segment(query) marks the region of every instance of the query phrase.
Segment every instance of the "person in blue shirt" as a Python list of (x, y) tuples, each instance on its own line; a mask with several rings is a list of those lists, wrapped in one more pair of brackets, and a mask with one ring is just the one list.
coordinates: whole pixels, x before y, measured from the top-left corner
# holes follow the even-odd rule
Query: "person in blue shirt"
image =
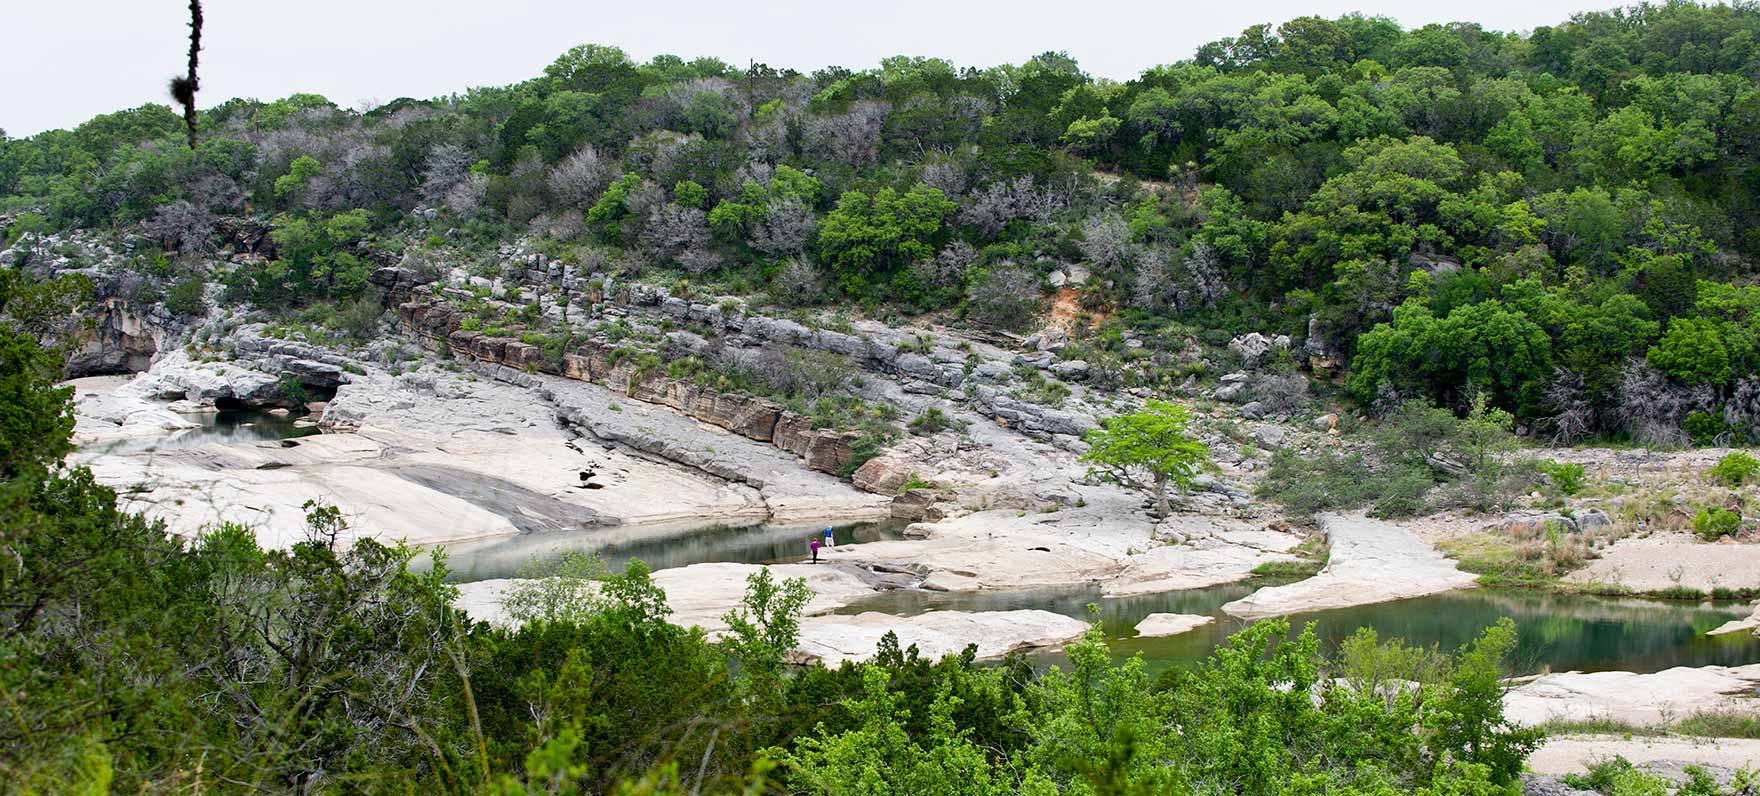
[(835, 545), (833, 529), (831, 526), (824, 529), (823, 536), (823, 546), (828, 548)]

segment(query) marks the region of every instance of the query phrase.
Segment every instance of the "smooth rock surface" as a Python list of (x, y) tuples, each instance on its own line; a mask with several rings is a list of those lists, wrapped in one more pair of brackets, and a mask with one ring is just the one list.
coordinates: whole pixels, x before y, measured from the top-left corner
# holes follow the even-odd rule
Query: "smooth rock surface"
[(881, 638), (887, 631), (896, 633), (901, 650), (915, 645), (924, 658), (935, 660), (960, 652), (969, 644), (977, 645), (976, 658), (997, 659), (1012, 651), (1060, 646), (1078, 639), (1087, 629), (1086, 622), (1048, 611), (1029, 609), (987, 612), (939, 611), (904, 617), (875, 612), (852, 615), (829, 615), (808, 617), (801, 622), (801, 640), (795, 658), (802, 662), (819, 662), (834, 668), (845, 661), (859, 661), (872, 657)]
[(1325, 568), (1311, 578), (1288, 585), (1265, 588), (1222, 607), (1230, 615), (1249, 619), (1338, 608), (1422, 596), (1475, 585), (1475, 575), (1459, 570), (1455, 563), (1405, 528), (1358, 514), (1324, 516), (1321, 521), (1330, 543), (1330, 558)]
[(1520, 725), (1538, 725), (1553, 720), (1579, 721), (1609, 719), (1639, 726), (1654, 726), (1681, 719), (1699, 711), (1728, 710), (1760, 712), (1760, 700), (1755, 697), (1755, 689), (1760, 686), (1760, 664), (1735, 667), (1677, 667), (1650, 674), (1614, 671), (1589, 673), (1573, 672), (1544, 675), (1507, 691), (1504, 698), (1506, 716)]
[(1712, 630), (1708, 631), (1708, 635), (1718, 635), (1743, 632), (1753, 632), (1760, 635), (1760, 603), (1756, 603), (1753, 614), (1746, 619), (1732, 620)]
[(1206, 615), (1162, 613), (1152, 613), (1140, 620), (1135, 627), (1137, 637), (1162, 637), (1182, 634), (1214, 622), (1214, 617)]

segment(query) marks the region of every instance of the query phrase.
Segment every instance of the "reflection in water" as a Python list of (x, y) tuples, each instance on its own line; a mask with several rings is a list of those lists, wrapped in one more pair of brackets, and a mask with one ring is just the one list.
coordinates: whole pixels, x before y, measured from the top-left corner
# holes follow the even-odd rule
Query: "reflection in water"
[[(1452, 650), (1474, 639), (1483, 629), (1506, 615), (1516, 621), (1520, 640), (1513, 667), (1520, 672), (1621, 669), (1648, 673), (1676, 666), (1733, 665), (1760, 662), (1760, 639), (1748, 633), (1709, 638), (1704, 632), (1751, 610), (1743, 605), (1671, 602), (1495, 589), (1474, 589), (1421, 598), (1292, 616), (1293, 633), (1312, 621), (1325, 649), (1331, 649), (1361, 626), (1374, 628), (1383, 639), (1402, 638), (1415, 644)], [(947, 593), (917, 590), (884, 591), (841, 610), (846, 614), (872, 610), (907, 616), (935, 610), (989, 611), (1034, 608), (1085, 618), (1092, 603), (1117, 655), (1142, 654), (1155, 669), (1193, 665), (1247, 623), (1221, 613), (1220, 606), (1265, 586), (1287, 581), (1264, 578), (1209, 588), (1121, 598), (1103, 598), (1095, 587)], [(570, 550), (596, 551), (615, 569), (638, 557), (657, 570), (710, 561), (769, 563), (804, 559), (808, 542), (823, 526), (721, 526), (707, 527), (612, 527), (579, 532), (538, 533), (446, 546), (450, 580), (463, 581), (516, 576), (530, 561), (553, 559)], [(1134, 639), (1134, 625), (1145, 615), (1158, 612), (1213, 615), (1216, 622), (1178, 637)], [(886, 522), (840, 526), (835, 533), (839, 544), (898, 538), (903, 524)], [(1059, 652), (1036, 654), (1038, 662), (1066, 664)]]
[[(1650, 673), (1675, 666), (1734, 665), (1760, 662), (1760, 639), (1748, 633), (1713, 638), (1703, 633), (1750, 611), (1745, 605), (1687, 603), (1494, 589), (1474, 589), (1421, 598), (1291, 616), (1292, 634), (1313, 621), (1324, 649), (1331, 649), (1361, 626), (1374, 628), (1383, 639), (1403, 638), (1415, 644), (1452, 650), (1471, 640), (1505, 615), (1516, 621), (1520, 640), (1513, 667), (1520, 672), (1620, 669)], [(1248, 623), (1222, 613), (1219, 606), (1276, 582), (1262, 579), (1204, 589), (1112, 599), (1086, 588), (1016, 592), (941, 593), (890, 592), (848, 607), (843, 612), (871, 610), (908, 614), (932, 610), (998, 610), (1038, 608), (1083, 618), (1092, 603), (1116, 655), (1142, 654), (1156, 667), (1191, 665)], [(1144, 615), (1157, 612), (1215, 615), (1213, 624), (1176, 637), (1134, 639), (1134, 626)], [(1037, 656), (1042, 662), (1063, 663), (1061, 654), (1048, 653)]]
[[(459, 582), (514, 577), (530, 564), (555, 560), (567, 551), (597, 553), (612, 570), (620, 570), (632, 559), (640, 559), (656, 570), (707, 562), (780, 563), (803, 560), (809, 556), (809, 542), (823, 533), (824, 525), (754, 525), (606, 527), (576, 532), (547, 532), (444, 545), (449, 580)], [(899, 538), (904, 523), (885, 521), (835, 526), (834, 539), (839, 545)]]
[(184, 419), (200, 424), (199, 427), (177, 432), (168, 436), (139, 439), (126, 439), (90, 447), (91, 452), (106, 454), (129, 454), (190, 448), (209, 443), (250, 443), (304, 437), (321, 433), (316, 426), (297, 423), (299, 419), (287, 414), (276, 414), (256, 409), (231, 409), (181, 415)]

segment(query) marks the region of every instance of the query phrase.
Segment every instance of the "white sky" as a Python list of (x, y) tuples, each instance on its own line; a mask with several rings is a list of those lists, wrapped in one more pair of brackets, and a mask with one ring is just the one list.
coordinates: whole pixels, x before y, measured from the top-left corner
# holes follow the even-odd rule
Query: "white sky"
[[(1067, 50), (1090, 74), (1126, 80), (1149, 66), (1187, 58), (1204, 42), (1235, 34), (1248, 25), (1311, 14), (1332, 17), (1352, 11), (1393, 17), (1409, 27), (1467, 17), (1491, 29), (1523, 31), (1617, 4), (1618, 0), (1483, 0), (1468, 4), (1430, 0), (1235, 0), (1231, 2), (991, 0), (871, 0), (861, 3), (814, 0), (735, 3), (724, 0), (394, 0), (206, 0), (201, 103), (205, 107), (234, 96), (274, 99), (297, 91), (321, 93), (344, 107), (405, 96), (427, 98), (474, 86), (506, 84), (533, 76), (570, 45), (589, 42), (617, 45), (639, 60), (663, 53), (716, 56), (740, 66), (751, 60), (804, 71), (833, 64), (859, 69), (895, 54), (940, 56), (963, 66), (1018, 62), (1045, 50)], [(185, 68), (187, 0), (9, 0), (0, 16), (0, 128), (15, 138), (78, 123), (98, 113), (154, 102), (168, 103), (167, 78)]]

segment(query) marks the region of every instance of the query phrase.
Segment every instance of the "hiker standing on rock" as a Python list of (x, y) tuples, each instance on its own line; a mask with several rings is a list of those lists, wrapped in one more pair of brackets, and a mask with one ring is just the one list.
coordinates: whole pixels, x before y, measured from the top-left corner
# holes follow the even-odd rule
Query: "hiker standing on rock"
[(818, 561), (819, 552), (821, 547), (821, 540), (817, 537), (813, 537), (809, 545), (812, 557), (811, 561), (816, 564)]

